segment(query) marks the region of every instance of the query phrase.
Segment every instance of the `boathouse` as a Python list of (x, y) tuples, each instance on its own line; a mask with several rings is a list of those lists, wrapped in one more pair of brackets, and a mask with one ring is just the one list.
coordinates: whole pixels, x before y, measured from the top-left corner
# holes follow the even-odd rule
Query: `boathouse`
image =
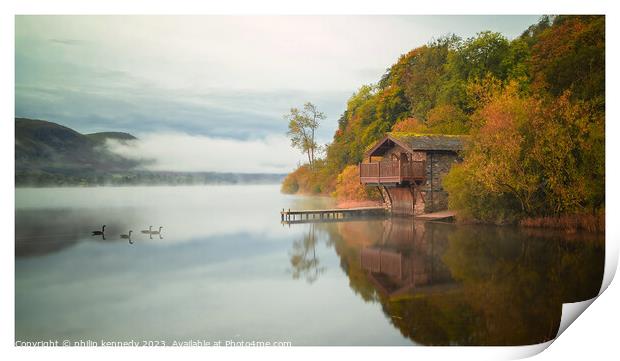
[(410, 215), (417, 215), (446, 210), (448, 205), (448, 196), (442, 185), (443, 178), (454, 164), (461, 161), (460, 155), (466, 136), (444, 135), (433, 135), (406, 133), (389, 133), (365, 153), (364, 160), (359, 166), (361, 184), (378, 187), (388, 208), (395, 214)]

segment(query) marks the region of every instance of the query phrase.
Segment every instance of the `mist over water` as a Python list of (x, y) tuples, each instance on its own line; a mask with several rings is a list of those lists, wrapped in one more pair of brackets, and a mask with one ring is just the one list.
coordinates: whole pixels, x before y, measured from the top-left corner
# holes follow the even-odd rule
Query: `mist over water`
[[(170, 344), (176, 340), (290, 341), (294, 345), (525, 344), (542, 342), (553, 336), (560, 322), (561, 302), (574, 302), (595, 296), (602, 280), (604, 257), (603, 235), (573, 234), (527, 231), (509, 227), (466, 226), (414, 222), (403, 218), (359, 220), (330, 223), (281, 225), (279, 213), (280, 209), (314, 209), (333, 206), (331, 199), (281, 195), (277, 185), (249, 186), (130, 187), (16, 189), (16, 340), (162, 340)], [(161, 235), (144, 234), (151, 224), (156, 231), (162, 225)], [(104, 237), (90, 234), (106, 224)], [(119, 236), (132, 230), (132, 244)]]
[(156, 171), (169, 171), (192, 172), (210, 171), (250, 173), (288, 173), (303, 159), (303, 155), (296, 152), (291, 152), (290, 140), (282, 135), (273, 135), (260, 139), (239, 140), (239, 139), (192, 135), (181, 133), (149, 133), (141, 135), (139, 139), (128, 142), (110, 139), (106, 143), (106, 148), (113, 153), (128, 159), (140, 162), (145, 169)]

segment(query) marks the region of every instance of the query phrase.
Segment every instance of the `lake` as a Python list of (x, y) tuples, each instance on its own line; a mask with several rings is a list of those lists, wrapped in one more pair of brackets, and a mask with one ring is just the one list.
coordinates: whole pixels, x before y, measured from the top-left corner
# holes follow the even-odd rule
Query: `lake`
[[(278, 185), (232, 186), (16, 189), (15, 341), (68, 340), (72, 343), (83, 341), (155, 341), (169, 345), (186, 342), (282, 342), (294, 345), (520, 345), (544, 342), (555, 337), (560, 322), (562, 303), (586, 300), (598, 294), (604, 270), (604, 235), (506, 227), (413, 222), (410, 218), (352, 219), (340, 222), (282, 225), (279, 210), (330, 207), (334, 202), (328, 198), (281, 195)], [(140, 233), (152, 226), (155, 231), (162, 225), (161, 235)], [(90, 234), (105, 224), (105, 237)], [(133, 230), (130, 241), (119, 236)]]

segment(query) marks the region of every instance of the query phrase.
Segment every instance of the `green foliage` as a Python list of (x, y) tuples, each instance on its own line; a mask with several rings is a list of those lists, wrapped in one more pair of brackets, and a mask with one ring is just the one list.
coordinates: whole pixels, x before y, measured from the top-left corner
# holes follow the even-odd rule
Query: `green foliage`
[(459, 108), (449, 104), (440, 105), (429, 111), (427, 123), (429, 130), (433, 133), (449, 135), (468, 134), (470, 126), (469, 118)]
[(463, 165), (458, 164), (453, 166), (451, 171), (444, 177), (443, 184), (445, 188), (449, 193), (449, 208), (458, 210), (459, 220), (475, 220), (500, 224), (514, 223), (518, 218), (518, 212), (519, 206), (515, 199), (501, 192), (493, 193), (487, 192), (487, 190), (475, 175), (471, 169), (467, 168)]
[(450, 73), (459, 79), (466, 81), (473, 78), (480, 78), (485, 76), (489, 73), (500, 79), (506, 79), (514, 61), (510, 56), (510, 43), (502, 34), (487, 31), (479, 33), (476, 37), (468, 39), (455, 51), (449, 53), (447, 67)]
[(596, 112), (593, 105), (583, 101), (571, 102), (568, 92), (559, 97), (536, 97), (518, 94), (514, 86), (510, 86), (476, 114), (483, 125), (472, 133), (471, 141), (464, 154), (465, 159), (462, 165), (455, 166), (444, 180), (444, 184), (450, 195), (450, 207), (463, 210), (462, 216), (484, 221), (504, 222), (526, 217), (580, 213), (604, 207), (604, 116)]
[(410, 104), (411, 116), (417, 117), (424, 120), (428, 111), (437, 105), (441, 91), (445, 89), (446, 65), (448, 57), (460, 40), (457, 36), (449, 36), (435, 41), (428, 45), (416, 49), (401, 57), (398, 63), (393, 66), (389, 73), (389, 78), (392, 84), (397, 84), (403, 89), (407, 100)]
[(573, 97), (579, 99), (585, 99), (604, 98), (605, 92), (605, 16), (560, 16), (554, 21), (554, 25), (541, 32), (536, 43), (532, 47), (532, 54), (530, 65), (534, 74), (534, 86), (557, 96), (570, 89)]
[(464, 164), (455, 167), (445, 179), (446, 188), (450, 194), (450, 207), (458, 209), (471, 218), (502, 223), (512, 222), (526, 216), (555, 215), (604, 207), (604, 196), (605, 20), (604, 16), (545, 16), (515, 39), (510, 41), (498, 33), (486, 31), (464, 40), (452, 35), (440, 38), (404, 54), (389, 68), (376, 85), (364, 85), (348, 99), (346, 110), (339, 119), (332, 143), (326, 146), (326, 158), (314, 166), (304, 182), (298, 180), (300, 192), (332, 194), (345, 167), (361, 162), (365, 151), (388, 132), (399, 131), (434, 134), (471, 134), (470, 145), (464, 153)]

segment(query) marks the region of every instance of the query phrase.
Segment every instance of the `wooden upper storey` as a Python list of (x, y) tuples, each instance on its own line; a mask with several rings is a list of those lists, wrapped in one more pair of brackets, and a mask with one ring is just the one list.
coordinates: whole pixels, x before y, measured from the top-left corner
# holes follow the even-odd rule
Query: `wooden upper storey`
[[(462, 149), (465, 136), (437, 135), (420, 135), (409, 133), (389, 133), (365, 153), (365, 162), (360, 164), (360, 181), (365, 184), (391, 184), (396, 185), (404, 183), (420, 183), (424, 181), (426, 176), (427, 152), (449, 152), (456, 153)], [(373, 162), (373, 157), (381, 159)]]

